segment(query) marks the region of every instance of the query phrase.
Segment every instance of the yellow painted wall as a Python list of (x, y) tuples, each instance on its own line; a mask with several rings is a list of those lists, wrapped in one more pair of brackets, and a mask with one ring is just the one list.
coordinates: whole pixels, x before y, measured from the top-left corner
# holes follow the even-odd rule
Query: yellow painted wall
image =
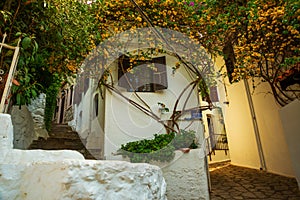
[(252, 97), (256, 112), (259, 129), (261, 133), (261, 139), (263, 147), (268, 171), (284, 175), (290, 176), (294, 176), (290, 156), (283, 129), (279, 114), (280, 106), (276, 104), (273, 95), (269, 93), (270, 89), (269, 85), (266, 83), (262, 83), (256, 88)]
[[(222, 108), (224, 113), (225, 122), (228, 138), (231, 160), (231, 164), (259, 169), (260, 165), (259, 155), (254, 131), (253, 124), (244, 84), (242, 81), (238, 83), (230, 84), (229, 85), (228, 78), (223, 79), (227, 90), (226, 94), (224, 88), (219, 90), (220, 94), (220, 102), (229, 101), (229, 105), (222, 104)], [(285, 139), (279, 115), (279, 111), (280, 107), (276, 104), (271, 94), (267, 94), (270, 90), (267, 84), (260, 84), (255, 90), (252, 96), (260, 133), (264, 156), (266, 163), (267, 171), (288, 176), (294, 176), (288, 149)], [(223, 60), (219, 58), (216, 61), (217, 69), (223, 65)], [(249, 80), (249, 84), (251, 88), (251, 84)]]

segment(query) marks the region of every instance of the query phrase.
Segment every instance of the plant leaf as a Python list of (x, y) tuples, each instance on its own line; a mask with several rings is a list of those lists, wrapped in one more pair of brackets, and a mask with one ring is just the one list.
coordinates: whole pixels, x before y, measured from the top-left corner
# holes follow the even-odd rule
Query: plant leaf
[(25, 37), (22, 41), (22, 46), (25, 50), (26, 49), (30, 46), (31, 42), (31, 38), (27, 37)]

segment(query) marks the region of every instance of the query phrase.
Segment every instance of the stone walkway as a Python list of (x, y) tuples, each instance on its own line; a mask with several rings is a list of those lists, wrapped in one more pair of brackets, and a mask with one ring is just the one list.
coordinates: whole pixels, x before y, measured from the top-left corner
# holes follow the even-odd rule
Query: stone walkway
[(295, 179), (277, 175), (265, 172), (258, 170), (235, 166), (229, 164), (229, 163), (217, 164), (219, 165), (214, 164), (210, 165), (210, 174), (212, 187), (211, 196), (211, 200), (227, 200), (240, 199), (273, 200), (300, 200), (300, 194), (297, 183)]

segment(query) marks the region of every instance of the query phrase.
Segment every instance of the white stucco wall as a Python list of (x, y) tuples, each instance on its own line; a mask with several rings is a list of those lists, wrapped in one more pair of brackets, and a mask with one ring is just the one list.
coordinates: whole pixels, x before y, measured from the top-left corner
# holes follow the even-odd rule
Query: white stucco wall
[[(75, 124), (72, 125), (75, 129), (81, 138), (84, 142), (85, 146), (95, 158), (99, 159), (103, 159), (104, 145), (104, 111), (105, 111), (104, 107), (105, 103), (96, 87), (96, 83), (97, 83), (94, 79), (90, 79), (89, 82), (90, 87), (89, 88), (84, 95), (82, 93), (82, 100), (79, 105), (74, 106), (75, 108), (74, 116), (74, 120)], [(98, 116), (95, 116), (95, 105), (94, 98), (97, 93), (99, 95), (98, 108), (98, 112), (99, 110)]]
[[(90, 79), (90, 86), (83, 97), (81, 102), (76, 106), (75, 111), (76, 130), (86, 142), (87, 149), (93, 149), (98, 148), (103, 149), (104, 158), (109, 160), (116, 159), (113, 155), (121, 145), (130, 141), (148, 138), (152, 138), (154, 134), (166, 132), (163, 126), (155, 120), (147, 116), (139, 110), (129, 105), (126, 101), (116, 94), (113, 94), (106, 89), (103, 101), (100, 95), (98, 104), (99, 110), (99, 114), (97, 118), (94, 117), (94, 103), (93, 99), (96, 93), (100, 93), (96, 87), (98, 80)], [(173, 76), (172, 71), (172, 67), (177, 62), (176, 58), (170, 56), (166, 56), (168, 84), (168, 89), (155, 92), (138, 92), (138, 95), (147, 103), (157, 116), (164, 120), (169, 119), (177, 98), (191, 80), (186, 70), (182, 66)], [(192, 121), (179, 121), (180, 128), (190, 130), (195, 130), (199, 136), (199, 140), (203, 140), (203, 132), (202, 123), (198, 120)], [(185, 109), (198, 106), (198, 96), (194, 90)], [(114, 81), (118, 80), (117, 64), (115, 61), (110, 68)], [(127, 92), (124, 88), (122, 94), (143, 105), (139, 99), (131, 92)], [(164, 103), (171, 112), (163, 114), (159, 111), (158, 102)], [(182, 109), (185, 99), (188, 94), (188, 90), (182, 97), (182, 99), (179, 103), (178, 110)], [(189, 115), (182, 117), (191, 117)]]
[(204, 200), (209, 200), (209, 194), (207, 176), (206, 172), (205, 157), (201, 149), (193, 149), (188, 153), (184, 153), (180, 151), (176, 151), (176, 155), (175, 156), (174, 161), (164, 167), (162, 167), (163, 175), (166, 181), (167, 185), (167, 196), (169, 200), (191, 200), (195, 199)]
[(3, 150), (12, 149), (13, 147), (13, 128), (11, 120), (11, 116), (8, 114), (0, 114), (0, 122), (1, 126), (0, 131), (0, 151)]
[[(191, 149), (188, 153), (184, 153), (178, 150), (175, 151), (175, 156), (173, 160), (169, 162), (164, 162), (150, 161), (150, 164), (155, 165), (161, 168), (164, 177), (167, 185), (166, 193), (168, 200), (193, 200), (197, 199), (202, 200), (209, 200), (209, 194), (207, 174), (207, 167), (205, 161), (205, 148), (200, 148), (198, 149)], [(121, 160), (129, 161), (129, 158), (124, 158), (120, 157), (120, 161)]]

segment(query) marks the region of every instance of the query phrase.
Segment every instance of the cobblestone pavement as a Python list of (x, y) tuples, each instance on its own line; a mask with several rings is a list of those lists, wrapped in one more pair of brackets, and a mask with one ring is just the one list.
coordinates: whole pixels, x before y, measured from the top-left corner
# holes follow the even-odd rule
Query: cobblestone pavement
[(300, 200), (300, 192), (296, 181), (294, 178), (290, 178), (273, 174), (254, 169), (245, 168), (231, 165), (228, 163), (224, 163), (220, 165), (210, 165), (210, 174), (212, 187), (211, 196), (211, 200), (232, 200), (236, 199), (277, 200)]

